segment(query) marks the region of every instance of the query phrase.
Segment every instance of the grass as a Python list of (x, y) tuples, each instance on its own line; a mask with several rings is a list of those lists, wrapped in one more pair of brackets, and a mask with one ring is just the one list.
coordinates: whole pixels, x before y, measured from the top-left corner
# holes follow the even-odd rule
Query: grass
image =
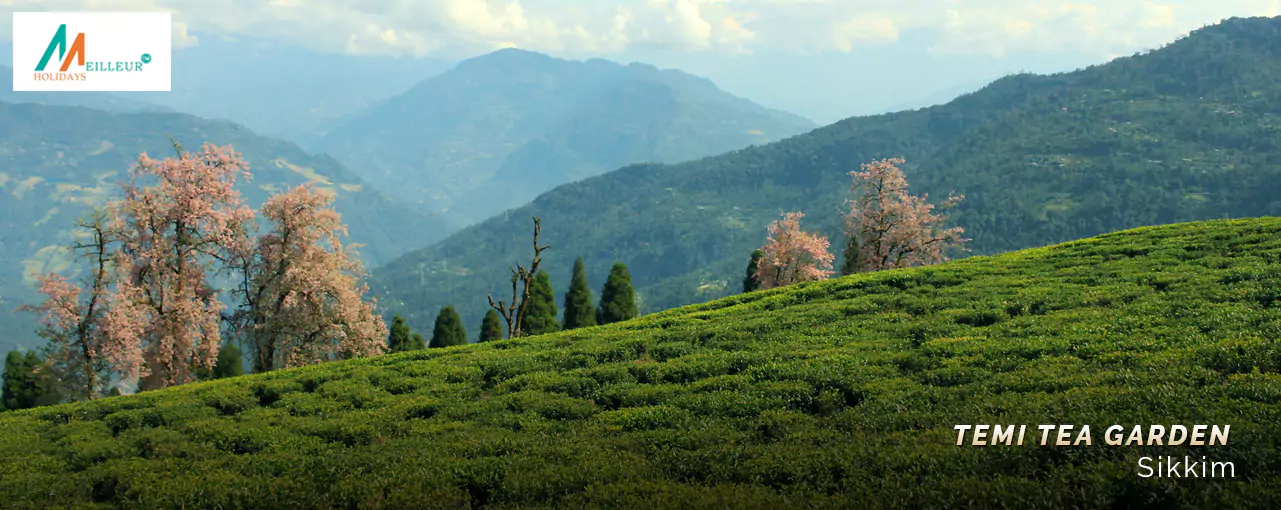
[[(195, 384), (155, 392), (0, 414), (0, 497), (14, 507), (262, 508), (573, 507), (657, 508), (1040, 507), (1276, 507), (1281, 500), (1281, 343), (1281, 218), (1263, 218), (1150, 227), (993, 257), (978, 257), (927, 268), (868, 274), (742, 295), (611, 325), (520, 340), (420, 351)], [(1091, 424), (1095, 446), (956, 446), (955, 424)], [(1231, 424), (1229, 445), (1208, 447), (1113, 447), (1102, 445), (1102, 428), (1112, 424)], [(1136, 462), (1141, 455), (1188, 455), (1235, 463), (1236, 479), (1139, 478)]]

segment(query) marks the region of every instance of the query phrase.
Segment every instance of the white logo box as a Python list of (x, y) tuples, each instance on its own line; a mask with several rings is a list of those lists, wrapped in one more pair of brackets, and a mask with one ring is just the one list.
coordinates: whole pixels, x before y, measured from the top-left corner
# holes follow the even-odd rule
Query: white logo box
[(13, 12), (13, 91), (171, 91), (172, 48), (171, 13), (167, 12)]

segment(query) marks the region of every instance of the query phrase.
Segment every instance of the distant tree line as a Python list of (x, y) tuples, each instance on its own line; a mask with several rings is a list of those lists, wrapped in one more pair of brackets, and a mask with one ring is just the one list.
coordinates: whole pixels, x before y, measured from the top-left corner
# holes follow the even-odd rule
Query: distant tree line
[[(556, 319), (562, 312), (558, 308), (549, 274), (541, 269), (528, 278), (528, 294), (518, 291), (514, 307), (511, 302), (499, 301), (483, 316), (478, 341), (483, 342), (512, 338), (509, 333), (515, 330), (515, 337), (532, 336), (629, 320), (639, 315), (629, 271), (624, 263), (615, 263), (607, 278), (598, 304), (593, 302), (584, 264), (581, 257), (575, 261), (569, 287), (563, 302), (563, 320)], [(426, 347), (444, 347), (466, 344), (467, 335), (459, 315), (453, 306), (445, 306), (438, 313), (432, 340)], [(393, 320), (392, 330), (394, 336), (404, 322), (398, 314)], [(400, 349), (393, 347), (400, 344), (393, 339), (391, 351), (396, 352), (425, 347), (420, 344), (410, 343), (416, 347)], [(510, 311), (507, 329), (503, 325), (504, 315), (499, 312), (505, 308)], [(514, 324), (519, 319), (519, 330)], [(522, 282), (518, 272), (517, 281)]]

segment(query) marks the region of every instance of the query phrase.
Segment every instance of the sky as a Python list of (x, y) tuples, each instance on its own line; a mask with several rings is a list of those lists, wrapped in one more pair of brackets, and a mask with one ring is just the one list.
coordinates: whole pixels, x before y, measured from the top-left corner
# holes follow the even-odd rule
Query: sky
[[(1055, 72), (1071, 70), (1158, 47), (1200, 27), (1231, 16), (1281, 15), (1281, 0), (1072, 0), (527, 0), (0, 0), (0, 7), (11, 11), (134, 10), (167, 10), (173, 13), (175, 48), (190, 48), (216, 37), (264, 39), (327, 54), (460, 60), (505, 47), (517, 47), (571, 59), (602, 58), (622, 62), (640, 61), (708, 77), (726, 90), (772, 107), (793, 111), (825, 124), (852, 115), (870, 114), (943, 102), (1001, 76), (1017, 72)], [(7, 39), (13, 26), (6, 24), (0, 27)]]

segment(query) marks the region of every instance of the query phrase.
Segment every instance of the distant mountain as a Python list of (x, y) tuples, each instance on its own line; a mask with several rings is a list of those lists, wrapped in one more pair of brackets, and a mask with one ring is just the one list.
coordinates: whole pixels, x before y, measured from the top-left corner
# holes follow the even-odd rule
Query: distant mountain
[(111, 93), (99, 92), (44, 92), (12, 91), (13, 71), (12, 67), (0, 65), (0, 101), (15, 103), (30, 103), (61, 106), (79, 106), (112, 112), (173, 112), (170, 108)]
[(507, 49), (471, 59), (398, 95), (351, 116), (314, 146), (338, 158), (389, 195), (416, 203), (431, 211), (445, 211), (472, 222), (524, 203), (559, 184), (593, 176), (632, 162), (678, 162), (791, 136), (816, 127), (811, 121), (788, 113), (768, 109), (726, 93), (704, 78), (641, 64), (622, 65), (602, 60), (569, 61), (523, 50)]
[(416, 59), (407, 57), (361, 56), (322, 53), (276, 41), (249, 38), (229, 39), (213, 34), (198, 33), (199, 45), (175, 50), (171, 92), (134, 92), (116, 94), (122, 97), (164, 106), (173, 110), (206, 118), (227, 120), (241, 124), (263, 135), (285, 138), (303, 144), (316, 138), (343, 116), (409, 89), (415, 84), (448, 68), (455, 62), (429, 58)]
[(370, 267), (439, 239), (448, 228), (444, 223), (401, 205), (378, 193), (332, 158), (308, 155), (293, 143), (262, 137), (239, 125), (180, 114), (145, 113), (121, 114), (76, 107), (0, 103), (0, 240), (0, 326), (5, 335), (0, 337), (0, 353), (17, 342), (30, 346), (34, 321), (30, 315), (14, 316), (9, 312), (32, 295), (30, 272), (60, 271), (75, 267), (64, 248), (72, 242), (73, 223), (92, 205), (101, 204), (118, 193), (118, 182), (125, 178), (139, 153), (146, 152), (158, 157), (174, 154), (167, 137), (171, 135), (191, 151), (207, 141), (218, 145), (231, 144), (251, 163), (252, 180), (240, 187), (248, 202), (255, 207), (272, 193), (310, 180), (337, 194), (335, 206), (350, 229), (350, 242), (365, 244), (358, 252)]
[(529, 257), (530, 215), (542, 217), (543, 239), (553, 247), (542, 256), (559, 293), (565, 291), (574, 257), (584, 256), (593, 288), (599, 289), (613, 260), (625, 262), (648, 312), (736, 293), (750, 251), (764, 242), (766, 225), (784, 211), (804, 210), (803, 228), (825, 232), (839, 246), (839, 213), (850, 182), (847, 172), (879, 157), (905, 157), (913, 191), (937, 197), (953, 189), (967, 196), (953, 216), (965, 229), (975, 254), (987, 254), (1071, 240), (1123, 228), (1211, 218), (1281, 215), (1281, 18), (1236, 18), (1197, 31), (1159, 50), (1064, 74), (1009, 76), (944, 105), (893, 114), (853, 118), (778, 142), (675, 165), (635, 165), (554, 189), (525, 206), (469, 227), (430, 247), (409, 254), (375, 271), (374, 290), (418, 325), (429, 324), (440, 305), (454, 304), (473, 333), (486, 309), (485, 293), (508, 289), (508, 264)]

